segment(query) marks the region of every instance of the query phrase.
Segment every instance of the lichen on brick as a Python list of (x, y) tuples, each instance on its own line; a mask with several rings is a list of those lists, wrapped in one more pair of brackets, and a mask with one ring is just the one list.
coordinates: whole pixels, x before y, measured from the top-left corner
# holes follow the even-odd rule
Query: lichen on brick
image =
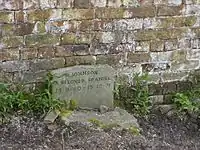
[(21, 36), (4, 36), (4, 37), (0, 39), (0, 44), (1, 46), (0, 47), (7, 48), (16, 48), (22, 46), (23, 46), (23, 37)]
[(35, 35), (37, 34), (31, 34), (33, 35), (29, 35), (25, 36), (25, 42), (27, 46), (35, 46), (50, 45), (58, 45), (60, 42), (60, 37), (59, 35), (45, 34), (41, 34)]
[(67, 67), (77, 65), (95, 65), (96, 63), (96, 56), (93, 56), (89, 55), (87, 56), (79, 56), (65, 57), (66, 62), (65, 66)]
[(96, 18), (103, 19), (116, 19), (123, 18), (125, 11), (125, 9), (121, 8), (98, 8), (95, 10), (95, 14)]
[(198, 18), (194, 16), (191, 16), (187, 17), (171, 17), (159, 19), (161, 22), (161, 23), (158, 27), (166, 28), (181, 27), (188, 26), (192, 26), (196, 23), (197, 19)]
[(123, 0), (123, 5), (127, 7), (139, 7), (140, 5), (140, 4), (138, 0)]
[(45, 22), (41, 21), (37, 21), (34, 26), (33, 33), (37, 34), (41, 33), (45, 33), (46, 31), (45, 26)]
[(1, 11), (0, 14), (0, 22), (3, 23), (9, 23), (14, 22), (14, 12), (10, 11)]
[(39, 9), (35, 9), (37, 10), (32, 10), (27, 12), (27, 17), (28, 21), (33, 21), (31, 22), (36, 21), (41, 21), (48, 20), (51, 15), (52, 11), (51, 9), (47, 9), (43, 10)]
[(63, 9), (62, 18), (62, 19), (67, 20), (76, 20), (89, 19), (93, 19), (94, 17), (94, 9), (65, 9), (64, 11)]
[(61, 38), (61, 45), (72, 44), (89, 44), (91, 42), (92, 38), (91, 34), (75, 33), (65, 33), (67, 34), (63, 34)]

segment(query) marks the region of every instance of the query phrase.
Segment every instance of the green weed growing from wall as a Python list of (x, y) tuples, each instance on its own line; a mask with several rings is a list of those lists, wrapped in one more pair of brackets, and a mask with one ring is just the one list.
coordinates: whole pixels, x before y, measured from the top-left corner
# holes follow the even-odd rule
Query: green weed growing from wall
[(148, 79), (148, 74), (138, 75), (140, 74), (135, 74), (133, 78), (133, 84), (123, 84), (119, 85), (119, 86), (116, 93), (115, 94), (115, 99), (116, 97), (115, 103), (116, 105), (124, 108), (130, 112), (135, 114), (136, 115), (144, 116), (148, 114), (150, 109), (150, 105), (148, 89), (147, 83)]
[(178, 114), (181, 116), (185, 115), (189, 113), (195, 113), (199, 115), (200, 113), (200, 89), (198, 88), (194, 89), (192, 89), (192, 90), (180, 93), (175, 93), (173, 96), (173, 102), (175, 105), (178, 111)]

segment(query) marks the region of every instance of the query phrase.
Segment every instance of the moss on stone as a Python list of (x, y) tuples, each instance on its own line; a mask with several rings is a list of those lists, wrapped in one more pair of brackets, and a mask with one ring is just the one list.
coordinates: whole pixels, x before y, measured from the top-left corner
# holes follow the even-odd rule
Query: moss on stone
[(69, 110), (64, 110), (60, 112), (59, 117), (61, 117), (61, 120), (67, 120), (65, 119), (72, 115), (73, 111)]
[(110, 130), (114, 128), (118, 127), (120, 126), (116, 123), (111, 123), (109, 124), (104, 124), (101, 128), (105, 130)]
[(12, 35), (15, 33), (13, 31), (15, 30), (13, 28), (15, 27), (11, 24), (6, 24), (2, 25), (2, 32), (4, 37), (5, 35), (8, 36), (8, 35)]
[(114, 123), (106, 124), (99, 120), (95, 118), (92, 118), (88, 120), (89, 122), (96, 126), (101, 128), (105, 130), (111, 130), (113, 128), (118, 127), (120, 126), (116, 123)]
[(94, 17), (94, 9), (66, 9), (64, 10), (63, 11), (63, 19), (70, 20), (76, 20), (89, 19), (93, 19)]
[(131, 126), (128, 130), (130, 133), (136, 136), (139, 136), (140, 134), (140, 129), (134, 126)]
[(22, 45), (23, 45), (23, 37), (21, 36), (5, 36), (1, 39), (2, 45), (4, 45), (5, 48), (18, 47)]
[(66, 67), (77, 65), (94, 65), (96, 62), (95, 56), (89, 55), (87, 56), (79, 56), (67, 57), (65, 58), (66, 60), (65, 68)]
[(136, 33), (135, 34), (135, 40), (152, 40), (157, 38), (156, 35), (156, 31), (150, 30), (148, 31), (140, 31)]
[(31, 21), (41, 21), (46, 20), (51, 16), (52, 10), (50, 9), (41, 10), (37, 9), (39, 10), (30, 11), (28, 14), (28, 20)]
[(175, 63), (179, 63), (183, 62), (183, 64), (186, 60), (187, 51), (183, 50), (177, 50), (179, 51), (175, 51), (172, 53), (171, 60), (171, 61)]
[(38, 33), (42, 33), (46, 32), (45, 26), (45, 22), (37, 22), (35, 25)]
[(161, 23), (158, 27), (163, 28), (179, 27), (189, 26), (193, 26), (196, 22), (197, 18), (196, 16), (190, 16), (188, 17), (174, 17), (164, 18), (160, 19)]
[(104, 123), (99, 120), (95, 118), (92, 118), (88, 120), (89, 122), (98, 127), (101, 127), (103, 124)]
[(67, 34), (63, 34), (61, 40), (61, 44), (74, 44), (76, 40), (77, 37), (76, 36), (74, 33), (69, 33)]
[(69, 33), (67, 34), (63, 34), (61, 39), (61, 43), (62, 45), (71, 44), (89, 44), (91, 42), (91, 38), (90, 34), (83, 34), (77, 35), (74, 33)]
[(97, 64), (108, 64), (113, 66), (114, 65), (120, 64), (119, 63), (123, 56), (121, 55), (98, 55), (96, 61)]
[(114, 8), (100, 8), (96, 9), (96, 17), (98, 18), (113, 19), (123, 18), (124, 17), (125, 9), (121, 8), (116, 8), (118, 9)]
[(59, 44), (60, 40), (60, 36), (59, 35), (45, 34), (34, 35), (36, 34), (32, 35), (29, 35), (25, 37), (25, 41), (26, 45), (31, 46), (41, 45), (39, 46), (43, 45), (55, 45)]
[(191, 17), (186, 17), (185, 20), (185, 26), (192, 26), (196, 23), (197, 19), (197, 17), (195, 16), (189, 16)]
[(4, 22), (9, 23), (13, 21), (14, 17), (14, 13), (13, 12), (1, 11), (0, 14), (0, 22)]

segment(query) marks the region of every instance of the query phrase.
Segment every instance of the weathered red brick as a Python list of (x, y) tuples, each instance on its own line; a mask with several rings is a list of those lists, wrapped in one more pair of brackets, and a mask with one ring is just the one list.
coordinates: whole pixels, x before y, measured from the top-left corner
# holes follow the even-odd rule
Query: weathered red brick
[(32, 47), (34, 48), (21, 48), (20, 51), (20, 59), (25, 60), (27, 60), (37, 58), (37, 56), (38, 52), (37, 47)]
[(90, 31), (94, 30), (94, 28), (93, 21), (91, 20), (83, 20), (79, 22), (78, 25), (77, 30), (80, 31)]
[(154, 42), (153, 40), (150, 44), (150, 50), (151, 52), (155, 52), (164, 51), (164, 41), (156, 40)]
[(28, 46), (38, 46), (53, 45), (59, 45), (60, 41), (60, 35), (46, 34), (33, 34), (25, 36), (25, 44)]
[(3, 23), (10, 23), (14, 22), (14, 11), (0, 11), (0, 22)]
[(74, 0), (74, 7), (77, 8), (87, 8), (91, 7), (91, 0), (83, 0), (85, 1), (81, 0)]
[(130, 8), (127, 9), (124, 17), (127, 18), (142, 17), (140, 18), (147, 17), (154, 17), (156, 14), (156, 8), (153, 6), (142, 6), (144, 7)]
[(15, 21), (16, 23), (21, 22), (25, 22), (25, 12), (21, 11), (15, 11)]
[(124, 61), (125, 57), (124, 54), (119, 53), (121, 54), (117, 54), (103, 55), (97, 55), (96, 62), (98, 64), (106, 64), (110, 65), (114, 67), (115, 66), (120, 65), (121, 60), (122, 61)]
[(13, 80), (16, 82), (25, 84), (29, 83), (44, 82), (47, 75), (47, 71), (41, 71), (35, 72), (26, 71), (22, 72), (18, 73), (18, 72), (14, 74), (14, 76)]
[(162, 5), (158, 7), (157, 15), (160, 16), (174, 16), (181, 15), (182, 14), (181, 9), (182, 11), (182, 6), (168, 6)]
[(79, 56), (65, 57), (66, 64), (65, 65), (66, 67), (70, 66), (81, 65), (94, 65), (96, 62), (95, 56), (89, 55), (87, 56)]
[(163, 84), (163, 94), (165, 94), (163, 95), (172, 93), (176, 92), (177, 88), (176, 87), (177, 82), (167, 82)]
[(0, 72), (0, 82), (3, 83), (12, 83), (13, 81), (13, 73), (9, 73), (1, 71)]
[(23, 9), (23, 0), (5, 0), (7, 1), (4, 0), (2, 1), (0, 1), (0, 10), (16, 10)]
[(63, 19), (70, 20), (80, 20), (89, 19), (93, 19), (95, 14), (94, 11), (94, 9), (67, 9), (63, 10)]
[(15, 24), (15, 32), (14, 30), (15, 35), (20, 36), (31, 34), (34, 28), (34, 24), (32, 23), (21, 23), (19, 24)]
[(21, 36), (13, 36), (9, 35), (11, 36), (5, 36), (2, 38), (0, 38), (0, 41), (2, 48), (16, 48), (24, 45), (23, 41), (23, 37)]
[(97, 8), (95, 11), (95, 18), (102, 19), (116, 19), (123, 18), (124, 16), (125, 9), (123, 8)]
[(30, 61), (30, 65), (29, 70), (35, 72), (45, 70), (49, 70), (56, 69), (64, 67), (65, 63), (65, 59), (63, 58), (52, 58), (50, 59), (39, 59)]
[(191, 29), (194, 34), (195, 34), (195, 38), (200, 38), (200, 27), (196, 27), (198, 28), (193, 28)]
[(40, 10), (42, 9), (38, 9), (34, 10), (31, 10), (27, 12), (27, 20), (31, 22), (37, 21), (41, 21), (48, 20), (50, 17), (52, 13), (52, 9), (48, 9)]
[(30, 61), (20, 61), (17, 60), (13, 61), (9, 61), (1, 62), (0, 65), (0, 70), (4, 71), (5, 72), (15, 72), (22, 71), (26, 71), (30, 69), (29, 62)]
[(38, 50), (38, 58), (53, 58), (55, 55), (55, 48), (52, 46), (42, 46), (44, 47), (39, 47)]
[(19, 50), (17, 49), (2, 49), (4, 50), (0, 50), (0, 61), (17, 60), (19, 60)]
[(102, 20), (95, 19), (97, 20), (93, 20), (94, 30), (97, 31), (112, 31), (114, 27), (114, 22), (113, 24), (112, 20), (104, 20), (100, 19)]
[(61, 45), (76, 44), (88, 44), (90, 43), (92, 39), (92, 35), (87, 33), (78, 33), (80, 34), (72, 33), (66, 33), (68, 34), (63, 34), (61, 38)]
[(127, 58), (129, 63), (139, 63), (146, 62), (150, 61), (150, 54), (148, 53), (128, 53), (128, 54)]

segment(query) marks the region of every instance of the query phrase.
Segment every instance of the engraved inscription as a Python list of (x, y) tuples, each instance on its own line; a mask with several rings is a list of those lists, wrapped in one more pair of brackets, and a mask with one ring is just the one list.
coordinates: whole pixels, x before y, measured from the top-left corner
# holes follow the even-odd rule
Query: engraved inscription
[(76, 91), (78, 92), (82, 90), (88, 90), (88, 91), (93, 89), (96, 88), (106, 88), (111, 86), (108, 82), (107, 84), (97, 83), (101, 81), (106, 81), (111, 80), (110, 77), (105, 76), (101, 77), (92, 78), (94, 77), (92, 77), (88, 79), (88, 84), (89, 83), (90, 82), (93, 84), (95, 84), (96, 81), (96, 86), (92, 85), (89, 84), (86, 86), (81, 86), (78, 84), (87, 83), (87, 81), (86, 81), (83, 79), (66, 80), (65, 79), (61, 80), (60, 79), (60, 83), (63, 85), (67, 85), (66, 86), (58, 87), (56, 89), (56, 93), (61, 94), (63, 92), (72, 92), (70, 91), (76, 92)]
[(79, 106), (84, 107), (99, 108), (100, 105), (105, 105), (109, 107), (113, 107), (113, 98), (114, 78), (115, 72), (113, 68), (107, 65), (93, 65), (95, 66), (89, 65), (91, 66), (76, 66), (65, 68), (60, 69), (52, 71), (53, 79), (53, 84), (52, 89), (53, 97), (62, 100), (77, 100)]
[(98, 71), (96, 70), (93, 71), (93, 70), (89, 71), (85, 71), (77, 72), (69, 73), (65, 73), (64, 76), (69, 77), (74, 77), (86, 75), (98, 75)]

